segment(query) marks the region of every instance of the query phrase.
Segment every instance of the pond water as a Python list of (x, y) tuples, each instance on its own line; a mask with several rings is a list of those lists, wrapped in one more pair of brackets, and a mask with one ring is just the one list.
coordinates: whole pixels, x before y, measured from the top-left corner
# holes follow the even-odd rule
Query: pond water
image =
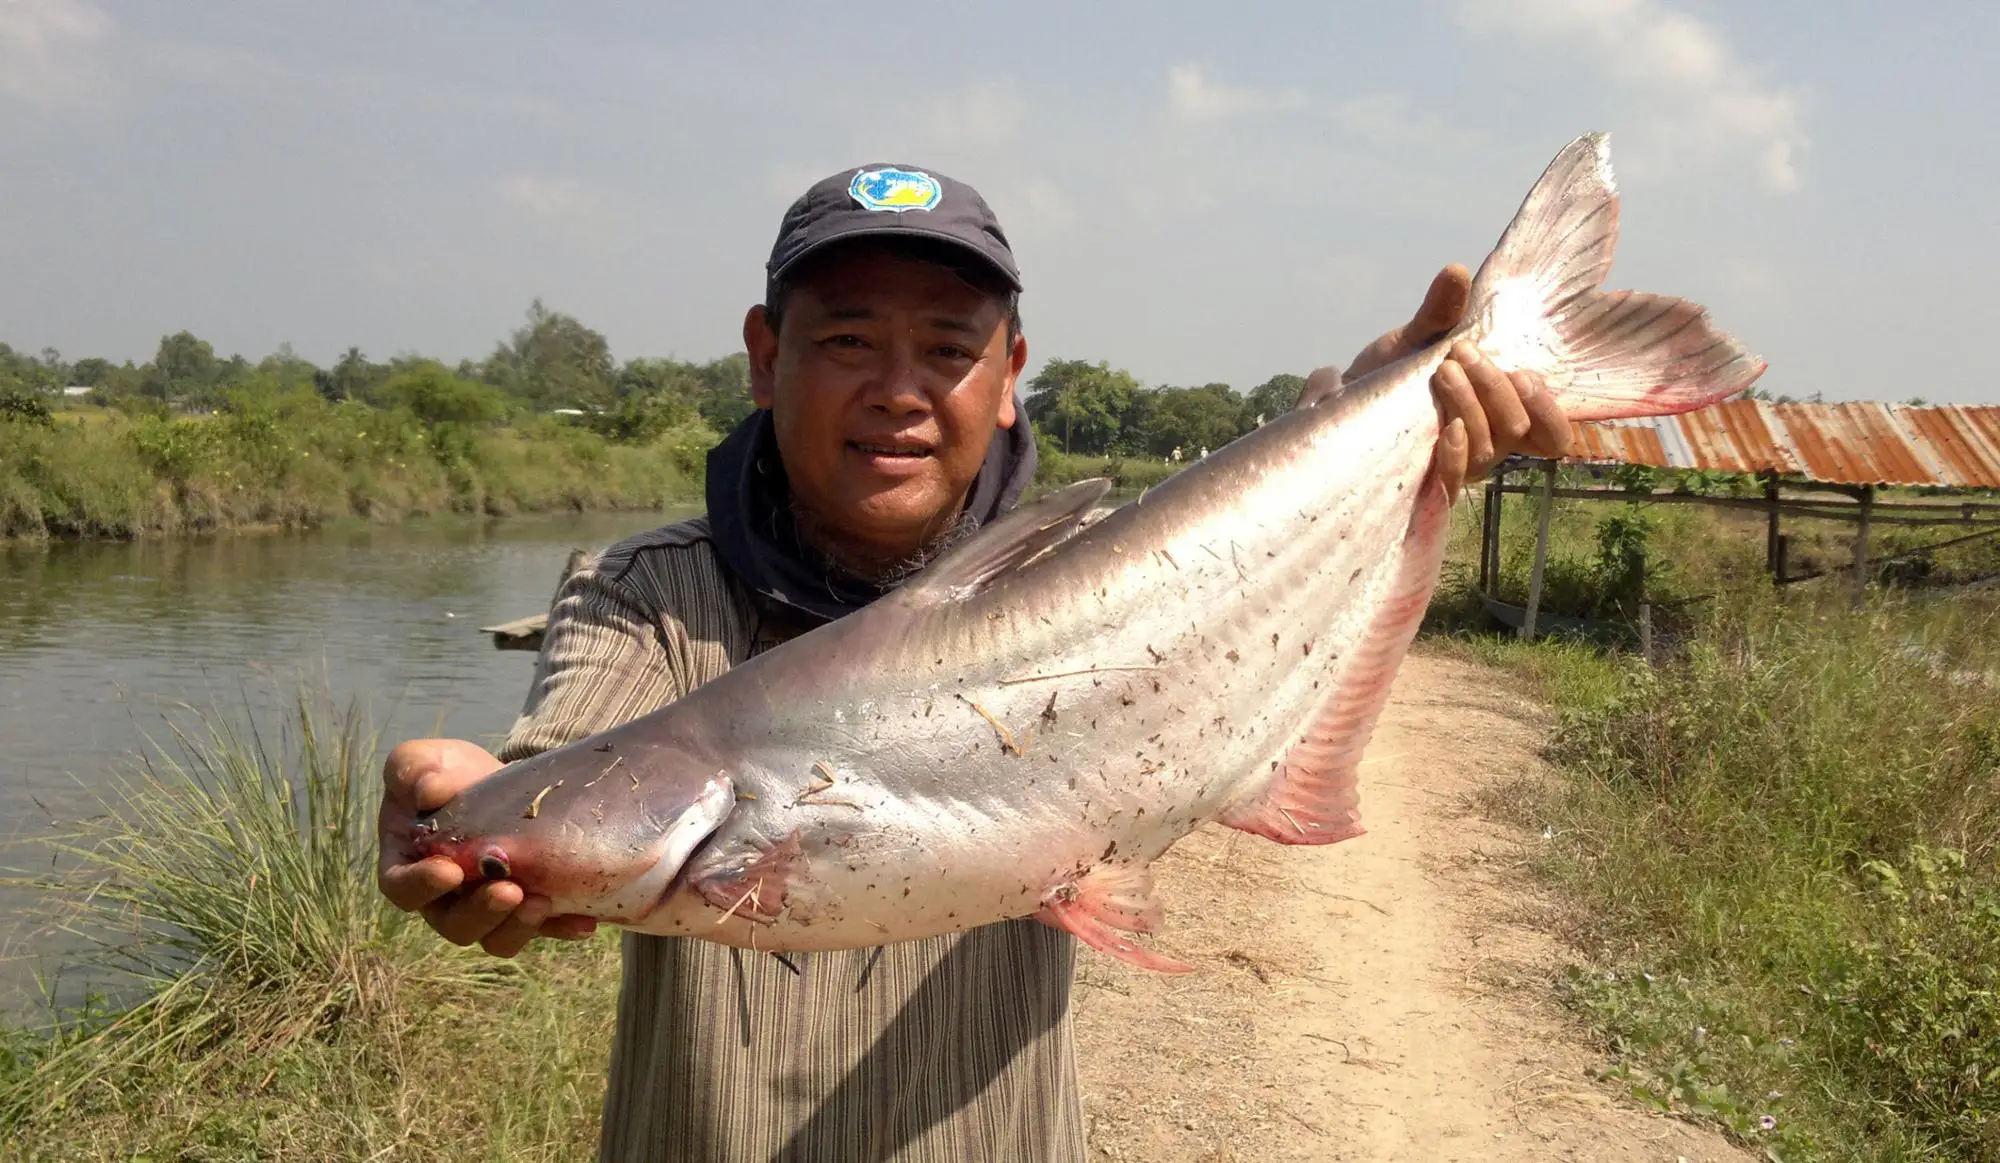
[[(216, 709), (266, 727), (280, 724), (301, 683), (366, 707), (386, 747), (403, 738), (440, 733), (496, 746), (520, 709), (533, 666), (533, 653), (497, 650), (478, 627), (545, 611), (571, 547), (598, 548), (685, 514), (639, 512), (478, 520), (441, 518), (388, 526), (343, 525), (308, 533), (84, 544), (0, 545), (0, 839), (0, 865), (23, 868), (36, 837), (95, 808), (90, 787), (137, 761), (149, 738), (164, 742), (169, 721), (188, 722), (187, 708)], [(0, 1016), (36, 997), (35, 973), (48, 971), (60, 944), (22, 924), (22, 894), (0, 889)]]

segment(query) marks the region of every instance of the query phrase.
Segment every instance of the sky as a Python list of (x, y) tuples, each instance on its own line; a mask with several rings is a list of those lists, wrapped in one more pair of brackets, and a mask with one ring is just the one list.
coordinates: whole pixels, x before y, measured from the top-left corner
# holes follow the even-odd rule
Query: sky
[(105, 0), (0, 0), (0, 338), (19, 348), (142, 361), (181, 328), (255, 360), (285, 344), (322, 365), (353, 344), (377, 360), (404, 353), (481, 358), (520, 323), (535, 297), (605, 333), (615, 355), (710, 359), (735, 350), (783, 209), (816, 178), (875, 160), (921, 166), (977, 186), (1002, 218), (1023, 268), (1031, 369), (1050, 357), (1107, 361), (1154, 385), (1229, 382), (1244, 391), (1272, 375), (1346, 363), (1371, 338), (1408, 317), (1439, 267), (1480, 262), (1547, 161), (1578, 132), (1608, 130), (1624, 203), (1613, 285), (1694, 298), (1771, 365), (1762, 386), (1797, 396), (2000, 404), (2000, 385), (1983, 367), (1985, 274), (2000, 263), (2000, 152), (1993, 149), (2000, 6), (1785, 0), (1412, 0), (1406, 3), (1011, 3), (1004, 6), (632, 3), (393, 0), (119, 3)]

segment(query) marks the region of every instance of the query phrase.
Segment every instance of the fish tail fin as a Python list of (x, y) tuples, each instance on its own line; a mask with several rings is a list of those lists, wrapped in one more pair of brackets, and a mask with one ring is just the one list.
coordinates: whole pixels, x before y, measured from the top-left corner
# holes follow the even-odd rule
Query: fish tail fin
[(1619, 200), (1605, 134), (1592, 133), (1572, 141), (1546, 169), (1474, 279), (1462, 335), (1504, 371), (1538, 371), (1570, 419), (1576, 421), (1676, 414), (1706, 406), (1742, 392), (1762, 374), (1766, 365), (1713, 325), (1699, 304), (1666, 296), (1598, 289), (1612, 263), (1618, 232)]

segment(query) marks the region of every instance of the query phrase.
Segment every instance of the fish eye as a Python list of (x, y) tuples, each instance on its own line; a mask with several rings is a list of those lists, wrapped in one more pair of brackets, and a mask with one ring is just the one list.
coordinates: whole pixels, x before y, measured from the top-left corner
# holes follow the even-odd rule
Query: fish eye
[(507, 879), (512, 871), (505, 853), (497, 848), (489, 848), (480, 858), (479, 867), (482, 875), (491, 880), (500, 880)]

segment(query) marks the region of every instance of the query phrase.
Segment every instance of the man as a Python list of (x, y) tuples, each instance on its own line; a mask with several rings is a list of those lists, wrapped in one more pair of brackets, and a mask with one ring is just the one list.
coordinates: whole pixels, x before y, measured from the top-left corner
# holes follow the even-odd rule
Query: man
[[(1035, 448), (1016, 388), (1029, 353), (1017, 310), (1020, 276), (1001, 225), (975, 190), (929, 170), (872, 165), (818, 182), (786, 213), (767, 268), (767, 293), (742, 324), (757, 411), (710, 455), (705, 516), (626, 540), (581, 567), (558, 592), (525, 709), (498, 758), (463, 740), (417, 740), (398, 746), (385, 765), (380, 889), (452, 941), (511, 958), (536, 936), (586, 937), (590, 921), (548, 916), (548, 903), (504, 882), (461, 893), (461, 872), (442, 857), (413, 863), (404, 847), (411, 819), (502, 764), (616, 725), (672, 701), (750, 656), (878, 598), (968, 532), (1013, 507), (1035, 473)], [(1028, 919), (879, 949), (774, 957), (688, 939), (624, 934), (624, 972), (600, 1149), (605, 1161), (1082, 1161), (1085, 1145), (1068, 1006), (1075, 951), (1070, 935)], [(1561, 451), (1569, 428), (1545, 393), (1460, 349), (1433, 382), (1448, 421), (1436, 469), (1452, 492), (1510, 450)], [(1458, 266), (1441, 273), (1412, 322), (1366, 347), (1349, 371), (1359, 375), (1441, 335), (1463, 314), (1470, 276)], [(1327, 367), (1311, 376), (1299, 406), (1310, 406), (1339, 387), (1341, 372)]]

